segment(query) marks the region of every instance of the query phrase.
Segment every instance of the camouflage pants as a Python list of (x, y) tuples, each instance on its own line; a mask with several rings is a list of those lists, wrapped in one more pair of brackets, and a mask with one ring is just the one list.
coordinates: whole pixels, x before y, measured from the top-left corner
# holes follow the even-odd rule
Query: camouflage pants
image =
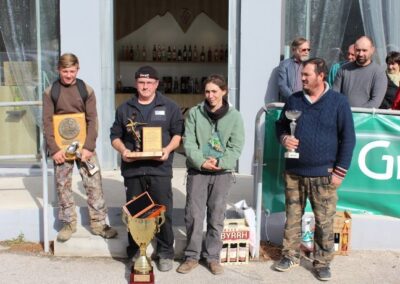
[(302, 216), (303, 216), (307, 197), (310, 201), (315, 218), (314, 249), (314, 267), (328, 267), (334, 256), (334, 244), (333, 221), (336, 211), (337, 196), (336, 187), (331, 184), (331, 177), (304, 177), (286, 173), (285, 174), (286, 191), (285, 189), (286, 217), (282, 254), (297, 263), (299, 263), (300, 257), (301, 227)]
[[(100, 171), (91, 176), (89, 174), (87, 170), (79, 160), (74, 161), (67, 161), (60, 165), (54, 165), (55, 169), (56, 185), (60, 210), (59, 211), (59, 219), (64, 222), (68, 223), (77, 221), (77, 216), (71, 183), (72, 185), (72, 176), (74, 165), (76, 162), (87, 196), (87, 201), (91, 225), (100, 225), (105, 224), (105, 220), (107, 212), (105, 201), (103, 196), (101, 175)], [(98, 165), (97, 157), (93, 156), (90, 161)]]

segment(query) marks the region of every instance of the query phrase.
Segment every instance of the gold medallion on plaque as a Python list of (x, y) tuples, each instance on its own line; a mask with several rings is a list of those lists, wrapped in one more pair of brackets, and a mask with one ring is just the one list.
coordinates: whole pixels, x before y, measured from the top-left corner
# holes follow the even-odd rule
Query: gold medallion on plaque
[(60, 123), (58, 129), (58, 131), (61, 137), (68, 140), (73, 139), (78, 136), (78, 135), (80, 131), (80, 126), (79, 124), (75, 118), (64, 118)]
[(86, 122), (84, 113), (75, 113), (73, 114), (62, 114), (53, 116), (53, 121), (55, 141), (60, 148), (66, 151), (66, 150), (71, 144), (75, 142), (79, 142), (79, 149), (80, 151), (85, 142), (86, 136)]

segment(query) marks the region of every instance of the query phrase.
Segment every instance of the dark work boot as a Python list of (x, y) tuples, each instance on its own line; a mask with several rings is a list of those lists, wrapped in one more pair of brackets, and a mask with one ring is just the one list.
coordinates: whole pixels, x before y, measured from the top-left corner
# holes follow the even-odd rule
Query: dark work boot
[(276, 271), (285, 272), (291, 269), (291, 268), (299, 266), (299, 264), (286, 257), (283, 257), (275, 266)]
[(331, 275), (330, 268), (328, 267), (321, 267), (319, 268), (315, 268), (315, 273), (317, 278), (322, 281), (327, 281), (331, 279)]

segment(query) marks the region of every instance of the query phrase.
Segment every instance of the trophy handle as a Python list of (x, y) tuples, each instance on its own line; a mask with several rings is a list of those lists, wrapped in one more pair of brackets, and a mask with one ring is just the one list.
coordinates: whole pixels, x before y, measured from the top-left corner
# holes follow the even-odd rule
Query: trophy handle
[(157, 232), (156, 232), (157, 234), (160, 230), (161, 225), (165, 222), (165, 218), (164, 213), (163, 211), (160, 216), (156, 217), (157, 227)]

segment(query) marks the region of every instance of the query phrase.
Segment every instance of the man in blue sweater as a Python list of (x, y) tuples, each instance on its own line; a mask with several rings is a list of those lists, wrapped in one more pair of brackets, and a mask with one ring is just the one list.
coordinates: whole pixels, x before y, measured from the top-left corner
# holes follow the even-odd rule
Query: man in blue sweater
[[(286, 271), (300, 263), (300, 248), (301, 222), (307, 198), (310, 200), (315, 218), (314, 267), (317, 278), (321, 280), (329, 280), (331, 276), (329, 265), (333, 258), (334, 250), (333, 220), (336, 212), (337, 190), (345, 177), (350, 164), (355, 143), (355, 133), (351, 109), (345, 96), (330, 89), (326, 82), (327, 68), (323, 59), (315, 58), (303, 62), (302, 78), (303, 90), (290, 96), (282, 111), (281, 116), (276, 123), (277, 136), (283, 146), (288, 150), (296, 150), (299, 154), (299, 159), (286, 159), (285, 172), (285, 185), (286, 219), (282, 253), (283, 257), (274, 268), (279, 271)], [(285, 117), (286, 110), (298, 110), (303, 112), (297, 122), (294, 137), (290, 135), (290, 120)]]

